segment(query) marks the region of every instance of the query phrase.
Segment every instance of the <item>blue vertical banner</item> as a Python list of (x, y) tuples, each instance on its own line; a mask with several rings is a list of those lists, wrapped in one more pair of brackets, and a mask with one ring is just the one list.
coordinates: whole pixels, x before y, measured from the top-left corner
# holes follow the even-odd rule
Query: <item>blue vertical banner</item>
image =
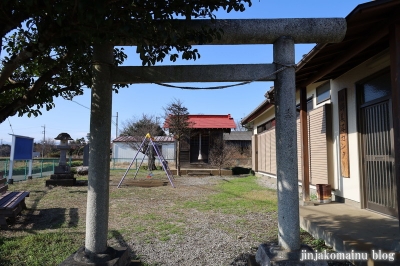
[(12, 150), (11, 154), (13, 154), (12, 160), (32, 160), (33, 152), (33, 144), (34, 139), (29, 137), (14, 135), (13, 136)]
[(34, 138), (23, 136), (16, 135), (12, 135), (13, 137), (10, 158), (9, 175), (8, 182), (12, 184), (13, 182), (12, 174), (13, 170), (14, 160), (29, 160), (29, 171), (28, 175), (31, 176), (32, 170), (33, 149), (34, 147)]

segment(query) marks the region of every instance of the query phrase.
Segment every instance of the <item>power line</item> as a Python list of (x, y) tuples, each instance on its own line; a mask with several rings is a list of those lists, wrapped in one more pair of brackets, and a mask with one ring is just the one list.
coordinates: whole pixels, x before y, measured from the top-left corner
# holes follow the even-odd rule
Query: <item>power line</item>
[[(118, 111), (117, 113), (117, 117), (116, 115), (117, 121), (117, 122), (115, 122), (112, 120), (111, 119), (112, 124), (116, 126), (116, 132), (118, 133)], [(80, 104), (80, 103), (73, 100), (70, 100), (73, 102), (89, 110), (91, 110), (89, 107), (85, 106), (82, 104)]]
[(282, 67), (275, 71), (265, 76), (248, 81), (246, 81), (230, 85), (217, 86), (205, 87), (199, 87), (181, 86), (177, 86), (164, 83), (160, 83), (154, 82), (154, 84), (161, 86), (172, 88), (177, 88), (187, 90), (213, 90), (224, 89), (233, 87), (240, 86), (252, 83), (256, 81), (262, 80), (272, 76), (288, 68), (296, 68), (296, 64), (290, 65), (282, 64), (274, 62), (275, 64), (279, 65), (283, 66)]
[(14, 136), (14, 132), (10, 121), (9, 118), (7, 118), (12, 132)]
[(77, 102), (73, 100), (70, 100), (73, 102), (89, 110), (90, 110), (90, 108), (86, 106), (84, 106), (84, 105)]

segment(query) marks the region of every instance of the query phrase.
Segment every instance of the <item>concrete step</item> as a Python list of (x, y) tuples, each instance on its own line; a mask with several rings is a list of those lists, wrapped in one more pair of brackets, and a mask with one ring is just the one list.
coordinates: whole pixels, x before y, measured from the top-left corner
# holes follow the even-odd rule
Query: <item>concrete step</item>
[(188, 170), (187, 175), (194, 176), (208, 176), (212, 175), (211, 171), (209, 170)]
[[(211, 176), (209, 175), (215, 176), (219, 176), (219, 170), (217, 169), (181, 169), (181, 175), (200, 176)], [(224, 176), (231, 176), (232, 174), (232, 170), (221, 169), (221, 175)], [(177, 170), (175, 169), (171, 169), (171, 172), (173, 176), (177, 175)]]

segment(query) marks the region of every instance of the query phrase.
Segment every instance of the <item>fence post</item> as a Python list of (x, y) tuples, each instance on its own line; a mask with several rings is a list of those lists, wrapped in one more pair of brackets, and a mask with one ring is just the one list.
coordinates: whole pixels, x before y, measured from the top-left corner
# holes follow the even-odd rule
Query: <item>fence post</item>
[(40, 176), (42, 179), (43, 175), (43, 157), (41, 160), (41, 176)]
[(28, 165), (27, 164), (27, 160), (25, 160), (25, 171), (24, 178), (26, 181), (27, 177), (27, 169)]
[(32, 179), (33, 171), (33, 157), (32, 159), (27, 161), (28, 163), (28, 170), (27, 179)]

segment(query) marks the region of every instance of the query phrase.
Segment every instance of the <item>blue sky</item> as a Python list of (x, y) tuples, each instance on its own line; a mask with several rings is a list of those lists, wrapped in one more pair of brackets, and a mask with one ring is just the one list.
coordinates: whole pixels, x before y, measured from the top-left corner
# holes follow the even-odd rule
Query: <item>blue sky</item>
[[(113, 110), (112, 139), (116, 137), (116, 115), (118, 111), (118, 118), (119, 130), (124, 122), (132, 118), (139, 118), (144, 114), (160, 117), (159, 121), (162, 122), (163, 108), (175, 98), (181, 100), (188, 109), (191, 114), (230, 114), (237, 121), (244, 117), (263, 101), (265, 92), (272, 86), (272, 82), (256, 82), (246, 85), (220, 90), (187, 90), (168, 88), (153, 84), (135, 84), (125, 89), (121, 89), (118, 94), (113, 93)], [(55, 108), (49, 111), (42, 110), (43, 115), (35, 118), (22, 117), (14, 116), (0, 124), (0, 143), (11, 143), (12, 138), (9, 134), (23, 135), (35, 138), (35, 142), (39, 142), (43, 137), (44, 125), (46, 130), (46, 138), (54, 138), (61, 132), (68, 132), (73, 139), (84, 137), (89, 132), (90, 120), (90, 90), (86, 90), (84, 95), (76, 97), (71, 102), (60, 98), (55, 99)], [(229, 13), (222, 11), (217, 13), (217, 18), (234, 19), (265, 18), (284, 18), (345, 17), (359, 4), (370, 1), (352, 0), (254, 0), (252, 6), (242, 13), (233, 12)], [(202, 57), (195, 61), (179, 61), (175, 63), (164, 61), (161, 65), (184, 64), (237, 64), (272, 63), (272, 45), (245, 45), (225, 46), (201, 46), (197, 47)], [(125, 47), (128, 57), (124, 65), (138, 66), (142, 63), (135, 51), (135, 47)], [(303, 55), (308, 53), (314, 45), (310, 44), (296, 45), (296, 63), (300, 60)], [(203, 87), (222, 85), (227, 83), (182, 83), (177, 85)]]

